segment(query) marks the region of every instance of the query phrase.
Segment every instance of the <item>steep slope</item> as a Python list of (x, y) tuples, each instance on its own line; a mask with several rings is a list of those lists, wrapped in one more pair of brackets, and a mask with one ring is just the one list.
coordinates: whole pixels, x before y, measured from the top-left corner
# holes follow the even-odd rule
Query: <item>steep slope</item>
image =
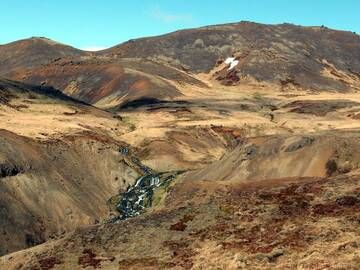
[(2, 210), (0, 214), (1, 233), (0, 246), (0, 254), (4, 254), (41, 243), (51, 238), (72, 230), (81, 225), (93, 224), (109, 217), (110, 211), (106, 201), (133, 183), (141, 172), (135, 165), (131, 167), (129, 161), (125, 162), (126, 158), (119, 153), (120, 144), (96, 133), (84, 133), (73, 136), (66, 136), (55, 141), (40, 142), (2, 130), (0, 138), (0, 205)]
[(38, 37), (33, 37), (33, 38), (16, 41), (8, 44), (0, 45), (0, 75), (2, 75), (16, 69), (23, 68), (27, 68), (39, 66), (43, 64), (46, 64), (60, 57), (69, 56), (79, 56), (87, 54), (87, 53), (69, 46), (61, 44), (46, 38)]
[(259, 81), (266, 81), (284, 84), (292, 84), (311, 89), (345, 91), (355, 82), (359, 88), (360, 72), (360, 37), (354, 33), (329, 29), (325, 27), (302, 27), (289, 24), (273, 25), (266, 25), (248, 22), (241, 22), (232, 24), (218, 25), (180, 31), (156, 37), (144, 38), (132, 40), (101, 52), (100, 54), (121, 57), (131, 57), (148, 58), (168, 63), (174, 66), (195, 72), (209, 73), (217, 64), (221, 63), (229, 57), (233, 56), (239, 61), (234, 70), (235, 74), (223, 74), (217, 78), (221, 81), (233, 77), (232, 82), (238, 83), (242, 80), (248, 80), (249, 77)]
[[(0, 223), (1, 230), (0, 255), (35, 245), (74, 229), (80, 225), (93, 224), (109, 217), (111, 211), (107, 202), (110, 198), (134, 183), (137, 177), (145, 172), (126, 143), (116, 139), (127, 130), (127, 126), (119, 118), (71, 98), (50, 87), (28, 85), (23, 83), (0, 79), (0, 113), (1, 117), (0, 130)], [(122, 148), (127, 149), (126, 154), (119, 153)]]

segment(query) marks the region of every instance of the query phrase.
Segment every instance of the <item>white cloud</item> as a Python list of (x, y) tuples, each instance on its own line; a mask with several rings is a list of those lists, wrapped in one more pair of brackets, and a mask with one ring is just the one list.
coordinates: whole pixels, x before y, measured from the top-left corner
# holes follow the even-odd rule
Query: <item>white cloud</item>
[(102, 50), (107, 49), (107, 47), (101, 46), (88, 46), (86, 47), (80, 48), (81, 50), (88, 51), (98, 51)]
[(193, 20), (193, 16), (190, 14), (178, 14), (167, 12), (161, 9), (159, 8), (161, 7), (156, 7), (150, 10), (150, 16), (161, 21), (169, 23), (170, 22), (190, 22)]

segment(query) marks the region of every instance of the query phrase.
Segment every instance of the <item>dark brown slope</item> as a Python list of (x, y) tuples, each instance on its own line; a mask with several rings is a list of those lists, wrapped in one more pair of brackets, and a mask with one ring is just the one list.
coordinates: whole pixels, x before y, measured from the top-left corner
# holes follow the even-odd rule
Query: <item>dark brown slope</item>
[(132, 40), (101, 52), (101, 54), (128, 57), (150, 58), (167, 62), (175, 66), (185, 68), (195, 72), (208, 72), (214, 68), (217, 62), (223, 60), (232, 55), (236, 56), (240, 62), (236, 69), (236, 77), (242, 78), (248, 75), (260, 81), (290, 82), (307, 88), (320, 89), (345, 90), (350, 87), (347, 83), (321, 74), (325, 69), (334, 66), (332, 72), (335, 77), (347, 76), (355, 80), (360, 80), (360, 37), (354, 33), (329, 29), (325, 27), (303, 27), (289, 24), (273, 25), (268, 25), (246, 22), (212, 26), (195, 29), (178, 31), (165, 35), (154, 37)]
[(140, 99), (171, 99), (182, 94), (178, 89), (177, 84), (189, 84), (201, 86), (205, 86), (203, 83), (187, 74), (171, 67), (151, 61), (143, 59), (114, 59), (94, 57), (74, 58), (65, 57), (45, 65), (27, 69), (19, 69), (5, 75), (17, 80), (21, 80), (28, 83), (52, 86), (63, 91), (64, 93), (87, 103), (92, 104), (104, 108), (116, 108), (128, 102)]
[(58, 43), (49, 39), (40, 37), (33, 37), (33, 38), (16, 41), (5, 45), (0, 45), (0, 75), (2, 75), (16, 69), (21, 68), (28, 68), (37, 66), (48, 63), (52, 61), (57, 58), (67, 56), (77, 56), (86, 55), (87, 53), (72, 47)]

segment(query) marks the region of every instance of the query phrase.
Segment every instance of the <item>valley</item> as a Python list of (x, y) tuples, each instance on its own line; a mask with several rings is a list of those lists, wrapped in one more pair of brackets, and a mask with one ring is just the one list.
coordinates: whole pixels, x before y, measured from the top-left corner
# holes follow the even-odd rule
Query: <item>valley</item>
[(0, 269), (306, 269), (356, 269), (360, 267), (360, 215), (360, 94), (360, 38), (357, 34), (320, 27), (304, 27), (287, 24), (270, 25), (242, 22), (179, 31), (162, 36), (132, 40), (103, 51), (86, 52), (42, 38), (34, 38), (0, 46), (0, 257)]

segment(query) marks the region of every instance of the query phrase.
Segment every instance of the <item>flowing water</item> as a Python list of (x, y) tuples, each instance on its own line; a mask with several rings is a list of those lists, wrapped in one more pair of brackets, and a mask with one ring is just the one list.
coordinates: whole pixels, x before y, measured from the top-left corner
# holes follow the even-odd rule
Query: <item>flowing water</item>
[[(162, 173), (157, 173), (148, 167), (143, 165), (136, 157), (132, 157), (132, 162), (136, 164), (141, 170), (144, 174), (136, 180), (135, 184), (129, 187), (124, 193), (120, 194), (120, 198), (116, 205), (116, 209), (119, 215), (111, 219), (109, 222), (113, 223), (119, 222), (126, 219), (137, 216), (143, 213), (147, 208), (152, 206), (153, 200), (154, 190), (159, 187), (167, 184), (175, 178), (179, 174), (183, 173), (183, 171), (170, 172)], [(124, 155), (128, 155), (128, 148), (123, 148), (118, 151)]]

